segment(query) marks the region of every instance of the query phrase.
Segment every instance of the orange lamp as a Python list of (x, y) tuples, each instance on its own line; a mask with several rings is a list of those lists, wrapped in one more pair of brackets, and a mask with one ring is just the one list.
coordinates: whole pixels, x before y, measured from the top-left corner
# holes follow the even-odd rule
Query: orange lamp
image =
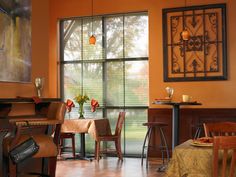
[(186, 41), (190, 39), (190, 34), (188, 30), (186, 29), (185, 29), (181, 32), (181, 36), (184, 41)]
[(94, 45), (95, 45), (96, 41), (96, 37), (93, 35), (91, 35), (89, 39), (89, 44)]

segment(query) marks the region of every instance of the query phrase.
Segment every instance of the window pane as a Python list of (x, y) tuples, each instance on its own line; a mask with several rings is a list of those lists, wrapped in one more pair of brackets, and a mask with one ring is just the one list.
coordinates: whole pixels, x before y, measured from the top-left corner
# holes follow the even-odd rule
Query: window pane
[(106, 92), (107, 90), (106, 98), (106, 102), (107, 106), (124, 106), (124, 92), (123, 73), (123, 62), (109, 62), (107, 63), (106, 76), (107, 77), (106, 84)]
[(142, 126), (142, 122), (143, 123), (147, 122), (147, 109), (130, 109), (126, 110), (125, 129), (125, 150), (126, 154), (135, 154), (140, 155), (144, 139), (146, 132), (147, 131), (145, 126)]
[[(81, 92), (82, 84), (81, 78), (82, 80), (81, 73), (81, 64), (67, 64), (65, 65), (64, 66), (64, 101), (66, 101), (68, 99), (72, 100), (75, 104), (76, 104), (74, 100), (75, 95)], [(78, 106), (74, 107), (70, 113), (66, 113), (66, 118), (77, 118), (78, 116)]]
[(81, 78), (81, 64), (68, 64), (64, 65), (64, 98), (67, 99), (73, 99), (77, 93), (81, 92), (82, 85)]
[[(102, 63), (84, 63), (83, 66), (83, 92), (87, 94), (91, 100), (93, 98), (99, 101), (100, 106), (103, 106), (103, 90), (102, 71)], [(90, 105), (90, 103), (86, 103), (85, 106), (88, 105)]]
[[(84, 18), (83, 21), (83, 59), (86, 60), (91, 60), (102, 59), (103, 57), (103, 50), (104, 52), (102, 45), (102, 21), (101, 17), (95, 17), (93, 18)], [(89, 38), (92, 34), (92, 26), (93, 28), (93, 33), (96, 38), (96, 44), (94, 45), (89, 44)]]
[(64, 60), (66, 61), (77, 60), (81, 60), (81, 20), (69, 20), (64, 22), (64, 34), (63, 38), (64, 54)]
[(128, 106), (144, 106), (148, 105), (148, 94), (149, 96), (148, 87), (149, 83), (148, 82), (148, 61), (129, 61), (125, 62), (125, 105)]
[[(64, 99), (73, 99), (78, 93), (86, 93), (90, 99), (94, 98), (99, 101), (100, 106), (95, 112), (91, 112), (90, 101), (84, 104), (85, 118), (102, 118), (107, 117), (110, 121), (112, 132), (114, 133), (119, 112), (123, 110), (112, 107), (124, 107), (126, 114), (126, 118), (122, 133), (122, 152), (126, 154), (140, 155), (143, 141), (146, 131), (146, 127), (142, 126), (142, 123), (147, 121), (147, 109), (141, 109), (136, 106), (148, 106), (148, 85), (148, 18), (147, 13), (131, 13), (123, 15), (123, 14), (104, 16), (86, 17), (79, 17), (64, 21), (62, 30), (64, 43), (63, 54), (64, 61), (73, 61), (71, 62), (62, 62), (63, 70), (63, 77), (62, 82), (64, 87), (64, 91), (63, 95)], [(94, 153), (94, 139), (86, 134), (86, 153)], [(76, 102), (76, 106), (70, 113), (66, 113), (66, 118), (78, 118), (78, 106)], [(96, 38), (96, 45), (89, 45), (89, 38), (93, 33)], [(113, 143), (104, 144), (111, 148), (115, 148)], [(76, 135), (76, 141), (80, 141), (79, 135)], [(80, 145), (77, 145), (77, 150), (80, 149)]]
[(117, 58), (123, 58), (123, 16), (120, 16), (116, 17), (110, 17), (106, 18), (105, 23), (106, 39), (107, 57), (108, 59)]
[(129, 58), (140, 57), (147, 57), (148, 55), (148, 16), (146, 15), (126, 15), (125, 18), (124, 22), (125, 22), (124, 26), (125, 32), (125, 57), (131, 57)]

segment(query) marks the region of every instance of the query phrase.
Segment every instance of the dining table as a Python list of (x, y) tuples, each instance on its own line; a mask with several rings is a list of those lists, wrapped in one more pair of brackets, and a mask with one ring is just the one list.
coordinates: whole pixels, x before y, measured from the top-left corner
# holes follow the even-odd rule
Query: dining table
[(168, 101), (154, 101), (153, 104), (160, 105), (167, 105), (172, 106), (172, 151), (174, 150), (175, 146), (177, 146), (179, 143), (179, 129), (180, 111), (180, 106), (191, 106), (202, 105), (202, 104), (196, 101), (192, 102), (184, 102)]
[(83, 160), (89, 160), (91, 161), (92, 159), (87, 157), (86, 155), (85, 146), (85, 135), (86, 133), (90, 135), (95, 141), (96, 139), (98, 134), (100, 135), (110, 133), (111, 131), (109, 120), (110, 119), (104, 118), (95, 118), (97, 119), (91, 118), (85, 118), (81, 119), (66, 119), (62, 125), (61, 130), (61, 132), (68, 133), (79, 133), (80, 135), (80, 155), (76, 158)]
[[(212, 177), (213, 155), (213, 145), (212, 143), (206, 144), (197, 144), (193, 143), (193, 140), (188, 140), (183, 143), (175, 147), (173, 152), (172, 157), (167, 166), (164, 177)], [(221, 175), (221, 164), (219, 167), (219, 172)], [(226, 167), (229, 168), (230, 164)], [(236, 173), (235, 176), (233, 177), (236, 177)]]

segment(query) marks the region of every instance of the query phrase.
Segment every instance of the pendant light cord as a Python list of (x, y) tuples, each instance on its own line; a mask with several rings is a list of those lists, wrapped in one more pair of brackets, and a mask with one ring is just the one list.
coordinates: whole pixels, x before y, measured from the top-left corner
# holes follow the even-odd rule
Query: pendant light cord
[(91, 4), (92, 8), (91, 6), (92, 12), (92, 36), (93, 34), (93, 0), (92, 1), (92, 6)]
[[(186, 9), (186, 6), (187, 0), (184, 0), (184, 5)], [(185, 19), (184, 21), (184, 30), (188, 30), (187, 29), (185, 25)], [(185, 17), (184, 16), (184, 18), (185, 18)]]

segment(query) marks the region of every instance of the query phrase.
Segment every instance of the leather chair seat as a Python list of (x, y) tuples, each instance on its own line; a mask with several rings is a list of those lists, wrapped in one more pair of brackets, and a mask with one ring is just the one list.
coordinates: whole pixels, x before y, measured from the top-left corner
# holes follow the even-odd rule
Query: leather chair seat
[[(37, 134), (39, 135), (33, 135), (33, 139), (36, 141), (39, 146), (39, 151), (33, 156), (34, 158), (47, 157), (51, 157), (56, 156), (58, 155), (58, 151), (57, 147), (54, 143), (53, 141), (53, 137), (51, 137), (47, 135), (41, 134)], [(10, 148), (10, 143), (12, 140), (12, 138), (10, 137), (8, 137), (3, 140), (3, 152), (6, 157), (8, 153)], [(20, 144), (26, 140), (31, 136), (27, 135), (22, 135), (19, 140), (19, 141), (16, 145)]]

